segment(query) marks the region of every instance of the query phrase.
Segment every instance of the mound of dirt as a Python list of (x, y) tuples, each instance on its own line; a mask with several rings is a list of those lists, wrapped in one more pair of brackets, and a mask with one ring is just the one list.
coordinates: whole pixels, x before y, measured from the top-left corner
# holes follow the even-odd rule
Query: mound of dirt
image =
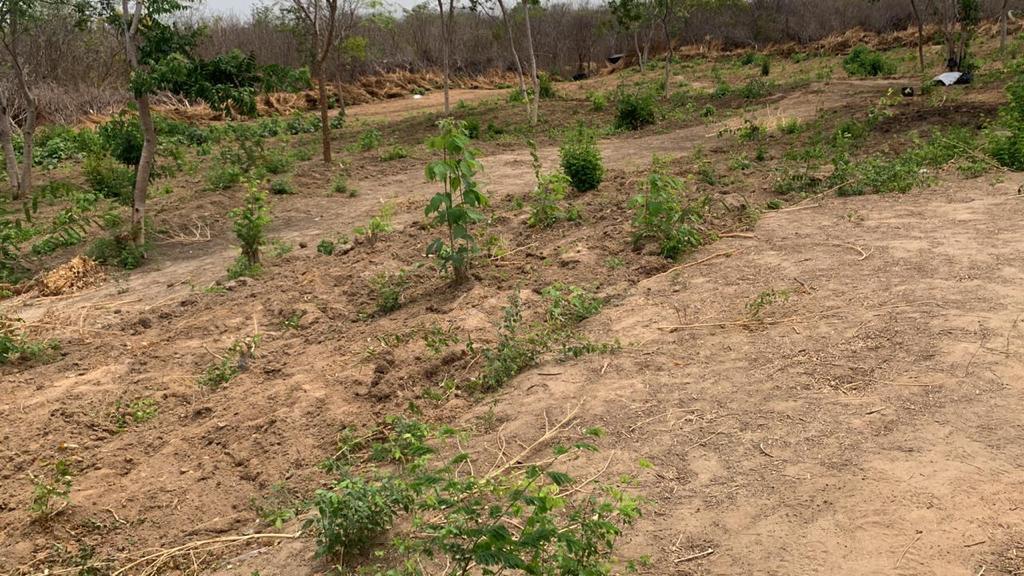
[(56, 296), (76, 292), (100, 283), (106, 278), (101, 266), (91, 259), (83, 256), (77, 256), (71, 260), (44, 274), (39, 278), (38, 285), (41, 296)]

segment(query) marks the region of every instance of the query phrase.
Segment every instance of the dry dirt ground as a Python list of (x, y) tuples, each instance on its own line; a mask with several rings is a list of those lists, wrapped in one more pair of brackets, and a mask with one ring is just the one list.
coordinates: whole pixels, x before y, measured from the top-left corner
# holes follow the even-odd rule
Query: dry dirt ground
[[(0, 574), (34, 574), (67, 561), (59, 547), (88, 543), (121, 566), (151, 550), (222, 536), (266, 531), (250, 504), (279, 480), (306, 492), (325, 482), (315, 464), (331, 453), (337, 430), (401, 410), (430, 376), (422, 351), (388, 346), (382, 338), (448, 319), (468, 331), (489, 332), (510, 292), (540, 287), (556, 280), (594, 286), (610, 303), (582, 327), (595, 338), (620, 340), (621, 352), (538, 365), (483, 401), (461, 396), (429, 408), (429, 417), (478, 431), (472, 451), (486, 459), (498, 436), (528, 443), (569, 410), (579, 407), (568, 435), (588, 425), (605, 429), (600, 451), (571, 463), (574, 474), (610, 482), (630, 475), (630, 490), (646, 499), (643, 518), (620, 540), (623, 557), (651, 557), (641, 574), (1024, 574), (1024, 426), (1020, 414), (1024, 401), (1024, 287), (1021, 177), (1009, 173), (966, 182), (948, 176), (932, 187), (903, 195), (813, 199), (762, 218), (748, 236), (723, 239), (691, 254), (684, 269), (628, 250), (628, 215), (615, 210), (652, 154), (686, 156), (723, 126), (699, 126), (664, 134), (619, 137), (601, 143), (610, 170), (606, 204), (594, 199), (595, 225), (516, 237), (515, 253), (483, 266), (473, 287), (446, 294), (441, 280), (422, 271), (409, 306), (371, 325), (359, 320), (366, 277), (410, 262), (426, 238), (416, 225), (427, 190), (419, 165), (359, 183), (356, 199), (297, 198), (275, 207), (275, 235), (299, 243), (362, 224), (388, 199), (398, 207), (394, 237), (330, 260), (301, 249), (270, 269), (267, 278), (214, 295), (200, 291), (222, 276), (236, 252), (225, 241), (179, 245), (158, 263), (72, 296), (16, 298), (6, 308), (64, 343), (65, 357), (56, 363), (3, 375), (0, 420)], [(168, 566), (170, 573), (287, 576), (323, 573), (308, 537), (227, 548)], [(28, 475), (60, 455), (72, 460), (76, 473), (70, 505), (45, 523), (32, 522), (26, 509), (32, 487)], [(884, 83), (835, 83), (828, 88), (778, 99), (757, 112), (761, 118), (806, 118), (854, 99), (876, 100)], [(252, 368), (215, 393), (197, 390), (195, 376), (235, 339), (258, 330), (266, 337)], [(485, 156), (485, 185), (495, 200), (526, 192), (533, 184), (526, 153)], [(119, 433), (107, 418), (115, 399), (157, 398), (161, 410), (154, 420)], [(752, 321), (749, 304), (770, 289), (779, 296)], [(285, 331), (280, 321), (302, 310), (302, 331)], [(625, 260), (621, 270), (602, 265), (610, 255)], [(544, 148), (540, 154), (550, 166), (557, 150)], [(294, 533), (301, 523), (293, 520), (280, 530)]]

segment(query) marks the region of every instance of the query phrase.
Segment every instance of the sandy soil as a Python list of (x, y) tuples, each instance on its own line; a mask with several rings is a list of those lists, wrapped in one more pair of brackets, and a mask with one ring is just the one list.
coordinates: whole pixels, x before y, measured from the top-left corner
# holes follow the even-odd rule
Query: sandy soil
[[(555, 279), (596, 286), (611, 303), (583, 326), (590, 335), (621, 340), (623, 351), (530, 369), (485, 403), (459, 397), (433, 409), (430, 417), (470, 427), (492, 409), (504, 437), (527, 442), (543, 433), (544, 422), (580, 404), (576, 423), (606, 429), (600, 452), (574, 463), (577, 476), (634, 477), (633, 490), (647, 499), (644, 518), (621, 541), (625, 557), (651, 556), (647, 574), (1021, 574), (1024, 427), (1021, 423), (1024, 278), (1018, 255), (1024, 247), (1024, 199), (1016, 193), (1023, 178), (1009, 174), (966, 182), (949, 177), (935, 187), (899, 196), (815, 199), (762, 218), (749, 237), (724, 239), (695, 252), (688, 261), (704, 263), (677, 271), (628, 249), (628, 214), (616, 212), (652, 154), (685, 155), (731, 123), (603, 141), (610, 182), (584, 211), (595, 216), (588, 226), (512, 236), (520, 249), (509, 268), (490, 264), (455, 307), (434, 278), (425, 277), (408, 308), (373, 324), (357, 321), (368, 277), (414, 259), (424, 237), (417, 225), (425, 191), (420, 165), (354, 184), (365, 193), (354, 199), (307, 197), (279, 200), (274, 234), (299, 243), (362, 224), (387, 200), (397, 204), (396, 232), (377, 246), (360, 246), (349, 258), (320, 259), (308, 249), (283, 260), (265, 281), (234, 286), (225, 295), (196, 292), (221, 277), (236, 252), (226, 240), (177, 245), (175, 254), (126, 277), (69, 297), (14, 299), (7, 309), (66, 342), (64, 360), (4, 376), (0, 421), (0, 574), (37, 573), (60, 558), (52, 544), (90, 541), (112, 556), (246, 531), (262, 531), (250, 501), (280, 479), (307, 490), (323, 481), (314, 465), (331, 451), (337, 430), (402, 408), (427, 378), (414, 350), (394, 349), (390, 360), (366, 360), (380, 334), (395, 334), (436, 319), (451, 319), (470, 331), (487, 331), (510, 290), (544, 285)], [(201, 574), (319, 574), (308, 538), (201, 558)], [(71, 458), (77, 469), (71, 505), (46, 526), (31, 521), (25, 509), (31, 488), (27, 475), (58, 455)], [(822, 110), (877, 99), (882, 83), (836, 82), (827, 88), (778, 99), (752, 113), (759, 118), (812, 118)], [(267, 337), (257, 366), (214, 394), (197, 391), (194, 376), (237, 336), (251, 334), (255, 324)], [(517, 151), (484, 157), (485, 184), (495, 200), (526, 192), (532, 185), (528, 155)], [(119, 434), (106, 417), (115, 398), (157, 397), (161, 414), (153, 421)], [(353, 115), (389, 117), (417, 110), (388, 101), (350, 109)], [(748, 304), (767, 289), (786, 294), (751, 321)], [(302, 332), (283, 331), (279, 322), (297, 309), (305, 312)], [(625, 269), (611, 273), (600, 264), (608, 254), (626, 258)], [(472, 450), (484, 455), (497, 437), (493, 431), (481, 434)], [(497, 227), (502, 235), (524, 230), (514, 219)], [(540, 151), (549, 166), (557, 150)], [(416, 102), (436, 107), (435, 94)]]

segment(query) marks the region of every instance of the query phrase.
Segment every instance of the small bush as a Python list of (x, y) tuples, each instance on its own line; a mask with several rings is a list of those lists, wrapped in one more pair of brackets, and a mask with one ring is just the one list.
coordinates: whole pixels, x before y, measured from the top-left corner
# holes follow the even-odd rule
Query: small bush
[(794, 135), (802, 132), (803, 126), (798, 118), (793, 118), (785, 121), (778, 126), (778, 132), (789, 135)]
[(618, 95), (615, 128), (622, 130), (639, 130), (647, 126), (655, 124), (657, 120), (657, 115), (654, 95), (649, 92), (623, 92)]
[(100, 126), (97, 132), (104, 149), (117, 161), (128, 166), (139, 166), (143, 145), (143, 137), (138, 119), (122, 113)]
[(59, 349), (59, 345), (53, 341), (36, 341), (29, 338), (25, 332), (17, 328), (20, 319), (14, 319), (0, 314), (0, 365), (24, 362), (44, 361), (52, 358)]
[(242, 207), (231, 211), (228, 216), (233, 219), (233, 229), (241, 246), (241, 253), (229, 271), (229, 278), (258, 276), (261, 271), (261, 261), (260, 254), (261, 248), (267, 243), (265, 228), (269, 225), (270, 221), (266, 195), (256, 183), (250, 183)]
[(380, 153), (379, 159), (384, 162), (407, 158), (409, 155), (407, 149), (400, 145), (395, 145)]
[(207, 183), (210, 189), (215, 190), (225, 190), (234, 186), (240, 183), (244, 175), (243, 169), (236, 165), (228, 163), (219, 162), (215, 164), (207, 175)]
[(565, 198), (571, 183), (569, 178), (560, 172), (555, 174), (542, 175), (532, 194), (530, 203), (531, 211), (528, 221), (529, 226), (548, 227), (562, 219), (565, 215), (559, 203)]
[(335, 177), (332, 183), (331, 192), (334, 194), (345, 195), (349, 197), (356, 197), (359, 192), (348, 184), (347, 178), (344, 174), (340, 174)]
[(593, 91), (587, 94), (587, 99), (591, 105), (591, 109), (596, 112), (602, 112), (607, 106), (607, 97), (603, 92)]
[(51, 502), (54, 498), (69, 501), (72, 486), (73, 474), (67, 461), (61, 459), (54, 462), (53, 469), (48, 478), (43, 478), (32, 476), (33, 484), (33, 496), (30, 508), (31, 512), (38, 518), (44, 518), (52, 514), (51, 509)]
[(130, 270), (140, 267), (145, 257), (145, 248), (134, 245), (127, 233), (96, 239), (86, 252), (89, 257), (102, 264), (117, 266), (126, 270)]
[(759, 78), (749, 80), (744, 86), (740, 88), (739, 93), (744, 99), (751, 100), (764, 98), (771, 95), (774, 91), (775, 87), (772, 82)]
[(896, 66), (881, 53), (871, 49), (864, 45), (857, 45), (842, 62), (843, 69), (851, 76), (867, 77), (886, 76), (895, 74)]
[(467, 118), (465, 122), (467, 136), (471, 139), (479, 139), (481, 135), (481, 126), (479, 118)]
[(681, 193), (683, 186), (682, 180), (666, 174), (657, 167), (649, 176), (644, 190), (630, 202), (634, 212), (633, 222), (634, 230), (634, 245), (639, 247), (650, 241), (656, 242), (661, 255), (667, 258), (674, 259), (686, 251), (700, 246), (703, 242), (704, 236), (698, 227), (702, 222), (707, 206), (707, 200), (690, 203), (683, 198)]
[(282, 151), (278, 150), (277, 151), (269, 152), (264, 155), (262, 165), (263, 170), (268, 174), (275, 175), (280, 175), (289, 172), (292, 168), (294, 164), (294, 160), (289, 155)]
[(282, 179), (277, 179), (270, 182), (268, 188), (271, 194), (278, 195), (290, 195), (295, 193), (294, 186), (290, 180)]
[(328, 239), (322, 239), (317, 245), (316, 249), (318, 253), (327, 256), (332, 256), (334, 253), (336, 247), (336, 243), (332, 240)]
[(557, 96), (555, 91), (552, 77), (546, 73), (542, 72), (538, 74), (539, 94), (541, 99), (553, 99)]
[(90, 188), (102, 196), (116, 201), (124, 205), (131, 205), (136, 173), (130, 168), (120, 164), (109, 156), (98, 154), (92, 154), (86, 158), (83, 168), (83, 173)]
[(256, 349), (260, 341), (260, 335), (250, 337), (235, 341), (217, 362), (207, 367), (197, 381), (197, 385), (201, 388), (214, 391), (229, 382), (247, 368), (249, 360), (254, 357)]
[(411, 284), (404, 270), (395, 274), (381, 273), (373, 277), (370, 282), (376, 294), (376, 304), (375, 315), (384, 316), (400, 308), (402, 304), (402, 297), (404, 290)]
[(760, 64), (760, 72), (762, 77), (769, 77), (771, 70), (771, 62), (769, 56), (762, 56)]
[(596, 189), (603, 180), (604, 170), (602, 159), (593, 134), (580, 126), (566, 141), (560, 149), (560, 163), (563, 171), (570, 181), (574, 189), (580, 192), (586, 192)]
[(549, 302), (547, 313), (548, 322), (559, 327), (573, 326), (597, 314), (601, 309), (604, 303), (601, 299), (578, 287), (560, 283), (556, 283), (543, 290), (542, 294)]
[(378, 148), (382, 142), (382, 136), (381, 131), (375, 128), (372, 128), (365, 131), (360, 135), (356, 144), (356, 149), (359, 151), (368, 151)]
[(728, 97), (732, 92), (731, 86), (723, 81), (717, 82), (715, 87), (712, 91), (711, 96), (714, 99), (722, 99)]
[(1024, 75), (1018, 75), (1016, 79), (1007, 86), (1008, 103), (1000, 109), (998, 122), (987, 129), (988, 152), (1000, 165), (1015, 171), (1024, 170)]
[(313, 505), (318, 514), (305, 525), (315, 529), (317, 545), (316, 557), (339, 559), (342, 554), (357, 555), (390, 529), (400, 509), (405, 507), (410, 495), (404, 484), (389, 481), (386, 477), (382, 480), (368, 482), (358, 476), (340, 480), (331, 490), (318, 490), (313, 497)]

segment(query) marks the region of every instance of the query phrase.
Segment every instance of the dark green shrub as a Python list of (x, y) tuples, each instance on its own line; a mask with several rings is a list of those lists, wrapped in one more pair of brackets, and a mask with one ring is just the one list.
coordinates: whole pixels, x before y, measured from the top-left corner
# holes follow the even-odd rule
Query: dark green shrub
[(386, 162), (407, 158), (409, 154), (406, 148), (400, 145), (394, 145), (380, 153), (379, 157), (381, 161)]
[(764, 98), (771, 95), (774, 90), (774, 85), (769, 81), (760, 78), (750, 79), (747, 84), (740, 88), (739, 93), (744, 99), (751, 100)]
[(103, 124), (98, 129), (99, 138), (105, 150), (115, 159), (123, 164), (130, 166), (139, 166), (143, 145), (143, 138), (137, 118), (122, 113)]
[(539, 94), (541, 99), (552, 99), (556, 98), (556, 93), (554, 89), (553, 78), (548, 74), (543, 72), (538, 74)]
[(481, 126), (479, 118), (469, 118), (465, 120), (466, 130), (467, 134), (470, 139), (479, 139), (481, 135)]
[(1024, 170), (1024, 74), (1018, 74), (1017, 78), (1007, 86), (1008, 103), (999, 110), (999, 121), (988, 129), (988, 150), (991, 155), (1000, 165), (1015, 171)]
[(322, 239), (317, 245), (316, 249), (318, 253), (327, 256), (332, 256), (334, 252), (336, 247), (336, 243), (332, 240), (328, 239)]
[(604, 169), (600, 153), (592, 133), (581, 126), (567, 139), (560, 149), (560, 161), (562, 169), (572, 184), (573, 188), (579, 192), (586, 192), (596, 189), (603, 180)]
[(126, 233), (113, 236), (99, 238), (90, 246), (86, 253), (92, 259), (102, 264), (117, 266), (126, 270), (131, 270), (140, 267), (145, 257), (145, 249), (135, 245)]
[(657, 122), (657, 114), (654, 95), (649, 92), (624, 92), (619, 94), (617, 101), (617, 107), (615, 127), (618, 129), (639, 130), (647, 126), (652, 125)]
[(881, 53), (871, 49), (864, 45), (857, 45), (843, 61), (842, 66), (847, 73), (852, 76), (869, 77), (894, 75), (897, 67)]
[(271, 194), (278, 195), (290, 195), (295, 193), (294, 187), (291, 181), (284, 179), (278, 179), (271, 182), (268, 187)]
[(634, 212), (633, 222), (634, 230), (633, 240), (635, 246), (639, 247), (650, 241), (657, 242), (660, 255), (667, 258), (674, 259), (685, 252), (698, 247), (704, 242), (704, 236), (699, 227), (703, 220), (707, 207), (707, 199), (690, 203), (682, 195), (683, 182), (678, 178), (667, 174), (657, 167), (649, 176), (644, 190), (630, 202)]
[(256, 183), (250, 183), (242, 207), (231, 211), (229, 215), (233, 221), (233, 229), (242, 249), (240, 254), (228, 272), (230, 278), (247, 277), (257, 277), (261, 271), (261, 249), (267, 242), (265, 231), (270, 222), (269, 210), (267, 206), (267, 198), (265, 193)]
[(104, 197), (117, 201), (122, 204), (131, 205), (135, 179), (135, 173), (133, 169), (119, 163), (109, 156), (102, 154), (92, 154), (87, 157), (83, 167), (83, 173), (90, 188)]

